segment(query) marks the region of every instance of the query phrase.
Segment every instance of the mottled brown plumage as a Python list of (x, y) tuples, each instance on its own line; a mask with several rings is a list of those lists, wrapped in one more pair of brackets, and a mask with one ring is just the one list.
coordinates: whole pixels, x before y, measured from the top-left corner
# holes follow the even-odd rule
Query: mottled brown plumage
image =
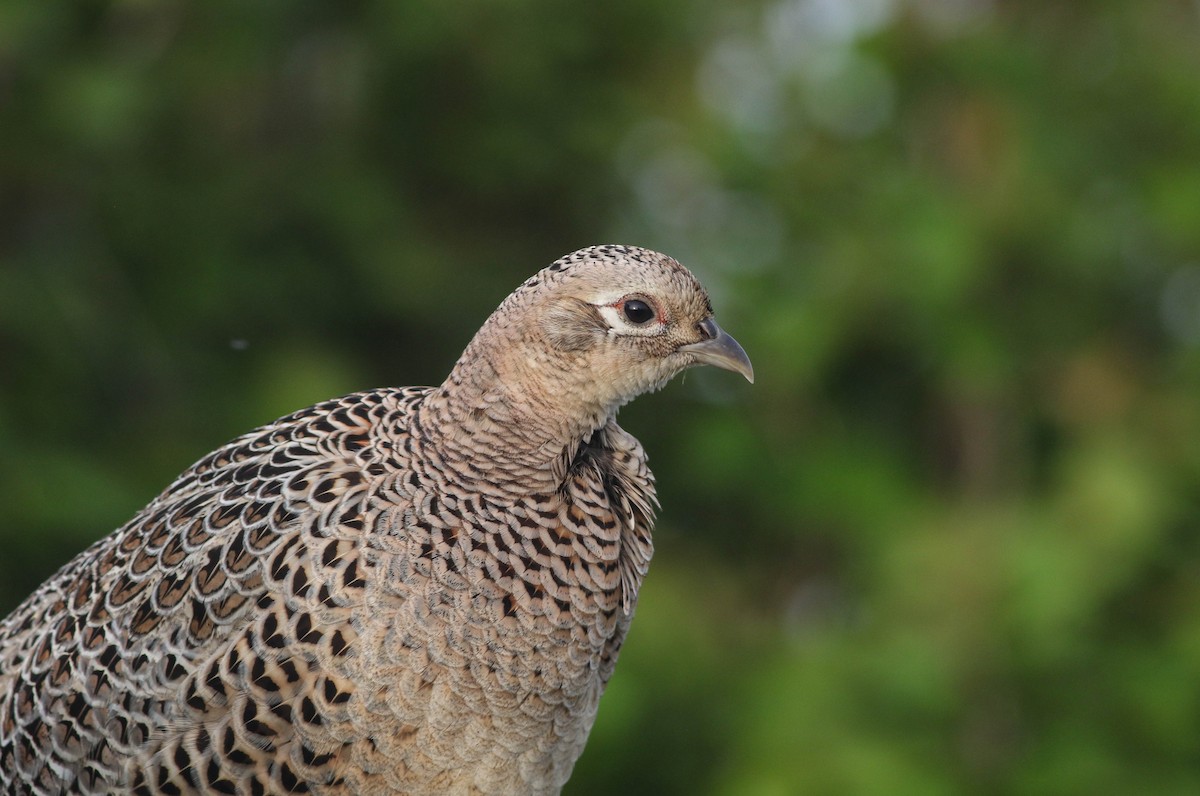
[(613, 420), (618, 407), (691, 365), (706, 362), (753, 376), (744, 352), (714, 324), (705, 291), (678, 262), (646, 250), (613, 246), (589, 248), (563, 258), (525, 282), (485, 323), (442, 386), (385, 390), (354, 394), (311, 407), (244, 435), (197, 462), (127, 524), (76, 557), (0, 624), (0, 782), (5, 793), (557, 794), (581, 752), (627, 629), (651, 554), (654, 487), (642, 447)]

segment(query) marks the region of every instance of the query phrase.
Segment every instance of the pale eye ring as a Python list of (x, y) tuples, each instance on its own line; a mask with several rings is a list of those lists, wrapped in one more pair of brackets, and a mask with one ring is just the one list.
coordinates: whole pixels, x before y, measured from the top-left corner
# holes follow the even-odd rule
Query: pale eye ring
[(635, 325), (643, 325), (655, 319), (655, 312), (652, 306), (647, 302), (636, 298), (632, 298), (624, 301), (621, 306), (622, 314), (626, 320)]

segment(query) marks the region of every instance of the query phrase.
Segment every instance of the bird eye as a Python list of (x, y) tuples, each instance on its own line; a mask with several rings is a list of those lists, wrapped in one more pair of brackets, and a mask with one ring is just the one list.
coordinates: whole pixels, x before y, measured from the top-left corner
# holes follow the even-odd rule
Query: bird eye
[(653, 309), (647, 302), (637, 299), (629, 299), (623, 303), (622, 308), (625, 318), (630, 322), (637, 325), (642, 325), (654, 319), (655, 313)]

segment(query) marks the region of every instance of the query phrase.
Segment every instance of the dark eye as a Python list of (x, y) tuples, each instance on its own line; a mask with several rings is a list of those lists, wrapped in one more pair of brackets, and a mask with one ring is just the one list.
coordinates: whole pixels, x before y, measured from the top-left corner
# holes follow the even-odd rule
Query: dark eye
[(647, 302), (637, 299), (629, 299), (623, 303), (623, 313), (626, 319), (633, 324), (640, 325), (644, 324), (654, 319), (655, 315), (653, 308)]

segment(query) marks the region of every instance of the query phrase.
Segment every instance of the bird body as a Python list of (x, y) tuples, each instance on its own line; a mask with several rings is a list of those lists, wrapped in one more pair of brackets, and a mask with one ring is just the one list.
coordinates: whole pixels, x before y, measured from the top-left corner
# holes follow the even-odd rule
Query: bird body
[(79, 554), (0, 624), (0, 784), (12, 793), (558, 794), (583, 748), (633, 614), (652, 551), (654, 485), (641, 445), (615, 423), (616, 408), (691, 364), (707, 362), (752, 375), (743, 351), (713, 323), (704, 291), (687, 271), (665, 256), (630, 247), (593, 247), (565, 257), (527, 281), (489, 318), (441, 387), (366, 391), (316, 405), (246, 434), (200, 460), (122, 528)]

